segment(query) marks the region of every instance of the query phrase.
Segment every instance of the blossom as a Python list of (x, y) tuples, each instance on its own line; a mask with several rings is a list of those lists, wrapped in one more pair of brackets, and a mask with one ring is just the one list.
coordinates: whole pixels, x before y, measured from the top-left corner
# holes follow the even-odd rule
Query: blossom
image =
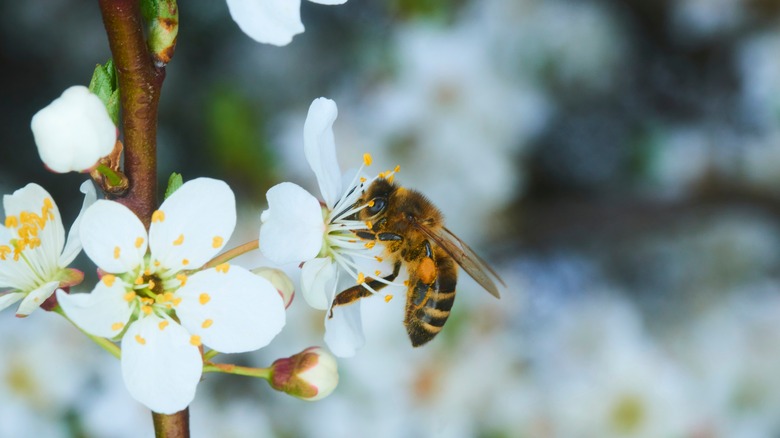
[(305, 400), (312, 401), (319, 400), (331, 394), (336, 387), (339, 379), (336, 359), (321, 347), (311, 347), (291, 357), (276, 360), (272, 366), (272, 375), (270, 382), (273, 388)]
[[(367, 266), (382, 262), (379, 247), (374, 248), (374, 241), (363, 242), (353, 232), (369, 228), (365, 222), (353, 219), (353, 215), (363, 207), (355, 205), (368, 181), (357, 173), (345, 190), (342, 190), (342, 175), (337, 162), (332, 125), (338, 115), (335, 101), (320, 97), (311, 104), (304, 127), (304, 149), (306, 158), (316, 177), (324, 200), (324, 206), (312, 195), (296, 184), (284, 182), (272, 187), (267, 193), (268, 209), (261, 214), (262, 224), (259, 235), (260, 249), (266, 257), (276, 263), (303, 262), (301, 274), (301, 290), (307, 303), (316, 309), (329, 310), (326, 325), (325, 341), (336, 356), (352, 356), (364, 342), (359, 305), (332, 307), (341, 269), (372, 292), (376, 292), (363, 282), (365, 275), (361, 272), (373, 272), (382, 266)], [(365, 155), (364, 165), (370, 164), (370, 157)]]
[(202, 373), (201, 344), (224, 353), (246, 352), (264, 347), (279, 333), (285, 322), (284, 303), (272, 284), (263, 278), (237, 266), (224, 264), (194, 272), (189, 271), (204, 265), (220, 251), (232, 234), (236, 221), (235, 198), (225, 182), (200, 177), (182, 185), (154, 212), (148, 235), (140, 220), (126, 207), (116, 202), (104, 200), (96, 202), (85, 214), (80, 228), (85, 252), (105, 273), (90, 294), (57, 294), (60, 305), (75, 324), (92, 335), (109, 338), (121, 337), (121, 363), (124, 382), (132, 396), (155, 412), (170, 414), (185, 408), (192, 400)]
[[(226, 0), (232, 18), (239, 26), (243, 32), (258, 42), (282, 46), (289, 44), (293, 36), (305, 30), (300, 18), (300, 0)], [(344, 3), (348, 0), (309, 0), (315, 3), (326, 5), (336, 5)]]
[(31, 127), (40, 157), (46, 166), (54, 172), (63, 173), (71, 171), (85, 171), (94, 166), (100, 158), (106, 156), (113, 150), (116, 140), (116, 128), (109, 115), (105, 106), (98, 96), (92, 93), (85, 86), (72, 86), (50, 104), (36, 113), (32, 118)]
[(57, 288), (78, 284), (83, 278), (83, 273), (67, 267), (81, 250), (78, 225), (83, 213), (96, 200), (96, 194), (92, 183), (88, 181), (82, 184), (81, 189), (85, 196), (81, 212), (72, 226), (66, 243), (64, 229), (59, 211), (49, 193), (39, 185), (32, 183), (3, 198), (3, 203), (6, 216), (4, 226), (0, 226), (0, 288), (11, 288), (0, 294), (0, 311), (21, 300), (16, 315), (20, 317), (27, 316), (53, 294)]

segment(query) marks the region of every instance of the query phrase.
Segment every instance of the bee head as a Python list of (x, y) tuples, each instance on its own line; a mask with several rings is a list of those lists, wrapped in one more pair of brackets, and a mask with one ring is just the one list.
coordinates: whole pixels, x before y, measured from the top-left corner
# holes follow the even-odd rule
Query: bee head
[(376, 218), (386, 212), (389, 200), (398, 188), (393, 184), (383, 178), (378, 178), (369, 186), (362, 198), (362, 202), (367, 206), (360, 212), (362, 217), (366, 219)]

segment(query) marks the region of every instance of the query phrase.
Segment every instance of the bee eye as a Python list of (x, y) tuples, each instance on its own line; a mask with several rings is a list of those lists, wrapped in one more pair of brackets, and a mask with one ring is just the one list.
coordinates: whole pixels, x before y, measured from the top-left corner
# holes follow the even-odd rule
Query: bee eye
[(373, 199), (368, 203), (367, 212), (372, 216), (377, 214), (385, 208), (387, 203), (385, 198), (378, 197)]

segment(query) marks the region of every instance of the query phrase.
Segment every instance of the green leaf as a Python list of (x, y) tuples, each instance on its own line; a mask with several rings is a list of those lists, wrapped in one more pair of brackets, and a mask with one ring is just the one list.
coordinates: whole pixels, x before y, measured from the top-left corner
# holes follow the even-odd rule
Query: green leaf
[(109, 59), (104, 65), (97, 64), (89, 85), (89, 90), (100, 98), (106, 107), (111, 118), (115, 125), (118, 124), (119, 112), (119, 91), (116, 71), (114, 65), (113, 60)]
[(174, 172), (169, 177), (167, 189), (166, 189), (164, 198), (167, 199), (171, 195), (183, 185), (183, 178), (181, 174)]

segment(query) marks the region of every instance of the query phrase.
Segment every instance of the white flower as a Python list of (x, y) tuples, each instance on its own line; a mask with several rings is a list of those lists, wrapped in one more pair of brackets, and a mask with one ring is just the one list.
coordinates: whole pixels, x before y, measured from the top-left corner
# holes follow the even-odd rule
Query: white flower
[[(5, 226), (0, 226), (0, 289), (11, 289), (0, 294), (0, 311), (21, 300), (16, 316), (27, 316), (53, 294), (57, 288), (77, 284), (83, 279), (83, 273), (67, 267), (81, 250), (78, 225), (82, 214), (78, 216), (72, 227), (66, 245), (65, 234), (59, 210), (48, 192), (37, 184), (31, 183), (9, 195), (4, 195)], [(81, 185), (81, 190), (85, 197), (81, 213), (95, 201), (96, 195), (92, 182), (87, 181)]]
[(46, 166), (54, 172), (63, 173), (71, 171), (85, 171), (94, 166), (100, 158), (106, 156), (113, 150), (116, 140), (116, 129), (103, 102), (85, 86), (72, 86), (50, 104), (36, 113), (32, 118), (31, 127), (40, 157)]
[[(259, 238), (261, 250), (266, 257), (276, 263), (303, 262), (301, 277), (301, 289), (306, 302), (314, 308), (333, 311), (333, 318), (326, 317), (325, 341), (336, 356), (352, 356), (364, 342), (359, 304), (330, 308), (338, 285), (339, 267), (374, 293), (364, 282), (365, 277), (361, 272), (374, 272), (376, 266), (369, 268), (366, 263), (380, 263), (379, 248), (373, 249), (373, 242), (363, 242), (355, 236), (354, 231), (367, 229), (366, 223), (351, 219), (352, 215), (364, 206), (354, 205), (362, 193), (362, 187), (370, 182), (361, 177), (359, 170), (346, 190), (342, 190), (342, 176), (337, 161), (332, 125), (337, 116), (337, 106), (331, 99), (319, 98), (311, 104), (304, 127), (304, 147), (306, 158), (316, 176), (324, 201), (324, 206), (313, 196), (296, 184), (285, 182), (272, 187), (267, 193), (268, 209), (263, 212)], [(365, 156), (363, 164), (370, 164), (370, 156)]]
[[(258, 42), (282, 46), (289, 44), (292, 40), (293, 36), (303, 32), (304, 28), (300, 18), (300, 0), (226, 0), (232, 18), (239, 26), (243, 32)], [(348, 0), (309, 0), (315, 3), (327, 5), (336, 5), (344, 3)]]
[[(125, 383), (132, 396), (155, 412), (170, 414), (185, 408), (192, 400), (202, 373), (201, 343), (223, 353), (247, 352), (264, 347), (279, 333), (285, 322), (284, 304), (276, 289), (265, 279), (237, 266), (221, 265), (191, 274), (190, 270), (202, 266), (219, 252), (232, 234), (236, 221), (235, 198), (225, 182), (200, 177), (186, 183), (170, 196), (153, 215), (148, 235), (141, 222), (127, 207), (112, 201), (99, 201), (86, 212), (82, 221), (81, 232), (85, 252), (106, 273), (90, 294), (57, 294), (59, 302), (66, 314), (82, 329), (96, 336), (112, 338), (122, 335), (122, 370)], [(152, 255), (146, 256), (148, 246)]]

